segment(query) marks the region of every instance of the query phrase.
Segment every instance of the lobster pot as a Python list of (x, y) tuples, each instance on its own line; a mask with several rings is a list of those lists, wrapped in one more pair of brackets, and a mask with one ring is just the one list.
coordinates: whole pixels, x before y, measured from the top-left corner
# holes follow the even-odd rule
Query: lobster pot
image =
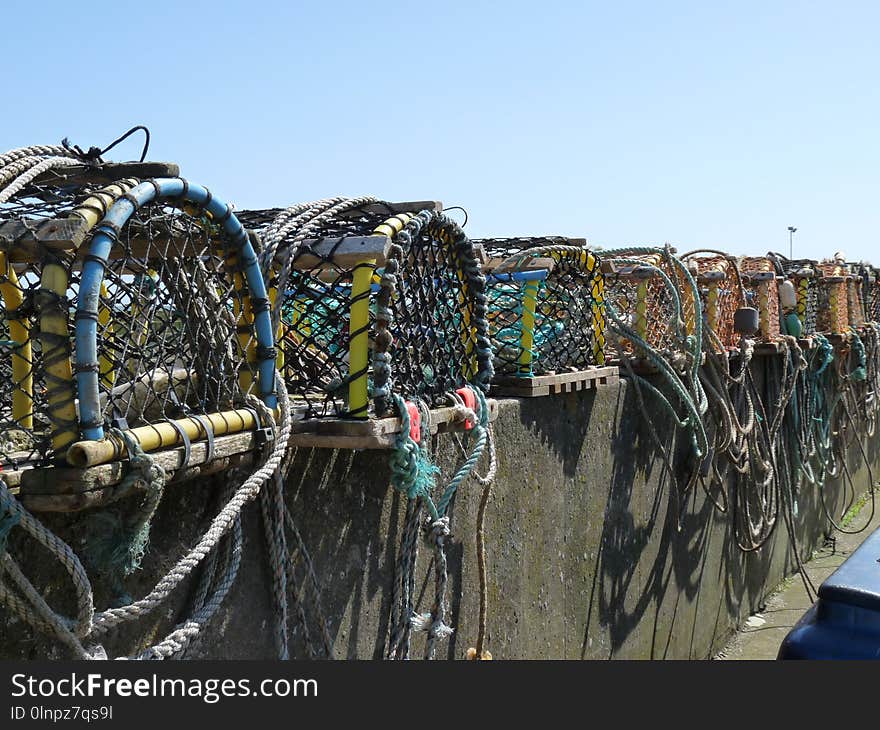
[(23, 261), (22, 251), (13, 248), (0, 253), (0, 291), (2, 295), (2, 322), (0, 326), (0, 462), (4, 469), (39, 461), (51, 452), (51, 425), (49, 421), (45, 379), (43, 372), (38, 320), (33, 309), (39, 290), (41, 275), (41, 261)]
[[(3, 316), (0, 325), (0, 466), (7, 471), (47, 463), (77, 437), (78, 427), (73, 390), (72, 349), (74, 330), (72, 313), (78, 290), (78, 268), (71, 238), (78, 236), (105, 211), (111, 194), (93, 195), (96, 191), (84, 186), (61, 185), (62, 180), (50, 174), (51, 182), (32, 182), (11, 200), (0, 205), (0, 304)], [(114, 194), (124, 192), (126, 186), (111, 187)]]
[(868, 267), (868, 296), (866, 300), (866, 304), (869, 320), (875, 323), (880, 323), (880, 271), (872, 267)]
[(699, 287), (704, 327), (714, 332), (715, 336), (710, 340), (713, 352), (720, 353), (735, 349), (739, 346), (740, 335), (734, 330), (734, 317), (737, 310), (743, 306), (743, 297), (735, 262), (726, 256), (716, 255), (689, 256), (686, 263), (695, 276)]
[(850, 278), (847, 284), (847, 300), (849, 319), (849, 324), (853, 327), (862, 327), (865, 322), (865, 312), (862, 300), (862, 285), (861, 278), (855, 276)]
[(538, 238), (488, 239), (474, 241), (475, 245), (482, 246), (488, 259), (486, 265), (489, 334), (494, 354), (494, 373), (502, 375), (531, 376), (582, 370), (605, 363), (605, 331), (604, 278), (598, 258), (580, 242), (558, 237)]
[(797, 296), (797, 315), (802, 327), (802, 332), (806, 337), (817, 333), (818, 304), (819, 300), (819, 286), (817, 278), (817, 262), (808, 260), (799, 260), (797, 261), (785, 261), (783, 267), (785, 276), (793, 283)]
[(821, 262), (818, 267), (821, 277), (818, 282), (818, 306), (817, 329), (820, 333), (842, 335), (848, 333), (849, 323), (849, 305), (848, 286), (849, 276), (845, 266), (834, 262)]
[[(234, 249), (210, 216), (191, 207), (181, 208), (161, 200), (139, 207), (114, 238), (101, 281), (97, 310), (96, 341), (99, 402), (98, 422), (125, 429), (156, 424), (195, 415), (221, 414), (244, 408), (246, 394), (257, 392), (258, 342), (255, 331), (255, 304), (242, 269), (241, 252)], [(220, 427), (232, 432), (242, 425), (237, 421)], [(88, 415), (81, 408), (80, 419), (85, 427)]]
[(865, 323), (865, 312), (866, 298), (868, 294), (868, 273), (866, 268), (860, 264), (848, 264), (850, 278), (846, 285), (847, 301), (847, 307), (849, 311), (849, 323), (851, 327), (863, 327)]
[[(491, 379), (492, 367), (486, 320), (485, 283), (471, 243), (453, 220), (434, 209), (370, 202), (346, 210), (311, 226), (308, 239), (281, 243), (270, 285), (270, 297), (274, 299), (276, 338), (279, 344), (279, 363), (293, 404), (309, 417), (365, 418), (390, 414), (394, 407), (392, 393), (433, 406), (445, 404), (447, 394), (468, 384), (486, 388)], [(258, 228), (264, 225), (273, 212), (254, 212), (242, 214)]]
[(744, 257), (739, 260), (739, 268), (745, 291), (746, 305), (757, 309), (759, 313), (759, 340), (766, 342), (773, 342), (778, 340), (781, 334), (780, 321), (780, 308), (777, 282), (774, 264), (768, 257)]
[(635, 333), (636, 339), (623, 335), (619, 339), (619, 343), (609, 345), (609, 357), (614, 360), (623, 357), (642, 357), (646, 354), (639, 340), (644, 341), (651, 350), (670, 353), (679, 349), (680, 334), (677, 325), (675, 297), (658, 270), (663, 272), (677, 291), (686, 334), (690, 335), (695, 332), (696, 304), (690, 290), (681, 279), (683, 275), (662, 256), (654, 254), (606, 259), (611, 273), (606, 274), (606, 302), (625, 329)]

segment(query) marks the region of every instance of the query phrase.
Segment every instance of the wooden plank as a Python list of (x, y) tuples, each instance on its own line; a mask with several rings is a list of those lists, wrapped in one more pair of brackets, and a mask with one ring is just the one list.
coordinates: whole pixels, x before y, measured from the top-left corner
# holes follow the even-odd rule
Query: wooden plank
[[(21, 496), (72, 494), (106, 488), (118, 484), (129, 472), (130, 467), (128, 461), (118, 461), (82, 469), (65, 466), (29, 469), (21, 474)], [(254, 432), (249, 431), (215, 438), (213, 461), (251, 451), (254, 444)], [(185, 451), (183, 447), (152, 453), (152, 459), (170, 475), (183, 467)], [(189, 467), (194, 467), (206, 463), (207, 445), (205, 441), (192, 442)]]
[(583, 370), (534, 376), (528, 378), (513, 376), (498, 376), (493, 380), (493, 384), (502, 385), (520, 385), (526, 383), (541, 386), (566, 382), (587, 381), (609, 376), (616, 376), (620, 369), (615, 366), (598, 366)]
[(47, 171), (35, 179), (34, 184), (57, 186), (100, 186), (107, 185), (125, 178), (136, 178), (141, 180), (164, 177), (179, 177), (180, 171), (178, 164), (166, 162), (127, 162), (117, 163), (107, 162), (94, 165), (78, 165)]
[[(374, 259), (377, 266), (383, 265), (387, 258), (392, 241), (384, 235), (371, 235), (367, 236), (350, 236), (304, 240), (294, 263), (294, 268), (300, 270), (313, 268), (327, 263), (328, 257), (338, 268), (350, 268), (362, 261)], [(282, 265), (291, 252), (286, 248), (275, 260)]]
[(415, 201), (391, 203), (378, 201), (380, 202), (368, 203), (357, 208), (342, 212), (339, 217), (346, 218), (354, 218), (365, 213), (370, 215), (387, 213), (389, 218), (399, 213), (418, 213), (424, 210), (429, 210), (440, 213), (443, 209), (443, 204), (439, 201)]
[(779, 341), (775, 342), (760, 342), (755, 344), (754, 349), (754, 354), (763, 356), (779, 354), (787, 350), (787, 344), (783, 341)]
[(547, 257), (531, 258), (526, 258), (520, 261), (519, 265), (509, 265), (503, 268), (499, 268), (503, 262), (511, 258), (491, 257), (484, 266), (484, 270), (488, 273), (503, 274), (518, 272), (540, 271), (542, 270), (553, 271), (556, 261), (552, 258)]
[[(349, 449), (388, 449), (394, 446), (401, 429), (401, 419), (397, 417), (360, 420), (340, 419), (308, 419), (297, 422), (294, 426), (289, 445), (307, 447)], [(451, 407), (431, 408), (431, 435), (464, 430), (464, 425), (454, 420), (455, 409)], [(490, 423), (497, 418), (498, 405), (496, 399), (487, 399)]]
[(43, 220), (17, 219), (0, 224), (0, 247), (9, 252), (9, 259), (15, 263), (28, 262), (41, 259), (45, 250), (65, 251), (77, 248), (85, 238), (88, 232), (87, 224), (80, 217), (75, 217)]
[[(118, 483), (110, 486), (93, 489), (89, 491), (66, 494), (38, 494), (24, 495), (20, 497), (25, 508), (35, 512), (74, 512), (92, 508), (103, 507), (121, 499), (132, 495), (132, 490), (123, 488)], [(229, 469), (253, 463), (253, 454), (245, 453), (213, 460), (209, 463), (187, 468), (173, 474), (174, 481), (166, 483), (166, 488), (201, 477), (207, 476)]]

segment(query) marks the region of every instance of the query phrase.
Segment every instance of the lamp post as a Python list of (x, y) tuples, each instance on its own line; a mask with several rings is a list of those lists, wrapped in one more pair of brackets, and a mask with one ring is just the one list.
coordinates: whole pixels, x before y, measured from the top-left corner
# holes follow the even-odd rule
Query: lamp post
[(789, 259), (793, 261), (793, 235), (798, 229), (792, 226), (788, 226), (787, 231), (788, 229), (790, 241), (790, 254)]

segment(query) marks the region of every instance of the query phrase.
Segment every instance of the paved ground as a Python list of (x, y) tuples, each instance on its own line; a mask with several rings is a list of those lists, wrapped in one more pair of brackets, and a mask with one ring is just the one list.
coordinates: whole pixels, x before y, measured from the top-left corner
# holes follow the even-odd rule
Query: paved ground
[[(716, 658), (732, 660), (775, 660), (780, 645), (789, 630), (811, 605), (800, 575), (796, 574), (787, 579), (769, 599), (764, 610), (751, 616)], [(877, 509), (871, 524), (859, 534), (835, 533), (834, 539), (820, 549), (807, 564), (807, 572), (816, 588), (856, 549), (867, 536), (880, 527), (880, 495), (878, 495)], [(870, 515), (870, 501), (849, 524), (847, 529), (859, 529)]]

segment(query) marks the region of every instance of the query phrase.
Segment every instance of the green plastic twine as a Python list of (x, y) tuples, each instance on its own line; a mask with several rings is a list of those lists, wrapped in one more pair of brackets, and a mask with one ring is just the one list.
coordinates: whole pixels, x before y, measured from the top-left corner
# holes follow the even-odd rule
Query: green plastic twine
[[(441, 470), (432, 463), (426, 447), (416, 442), (410, 435), (410, 417), (404, 399), (396, 394), (392, 394), (400, 415), (402, 424), (401, 432), (391, 453), (390, 464), (392, 486), (409, 499), (423, 499), (433, 520), (439, 519), (439, 513), (431, 498), (435, 483), (435, 477)], [(424, 436), (421, 441), (425, 441)]]

